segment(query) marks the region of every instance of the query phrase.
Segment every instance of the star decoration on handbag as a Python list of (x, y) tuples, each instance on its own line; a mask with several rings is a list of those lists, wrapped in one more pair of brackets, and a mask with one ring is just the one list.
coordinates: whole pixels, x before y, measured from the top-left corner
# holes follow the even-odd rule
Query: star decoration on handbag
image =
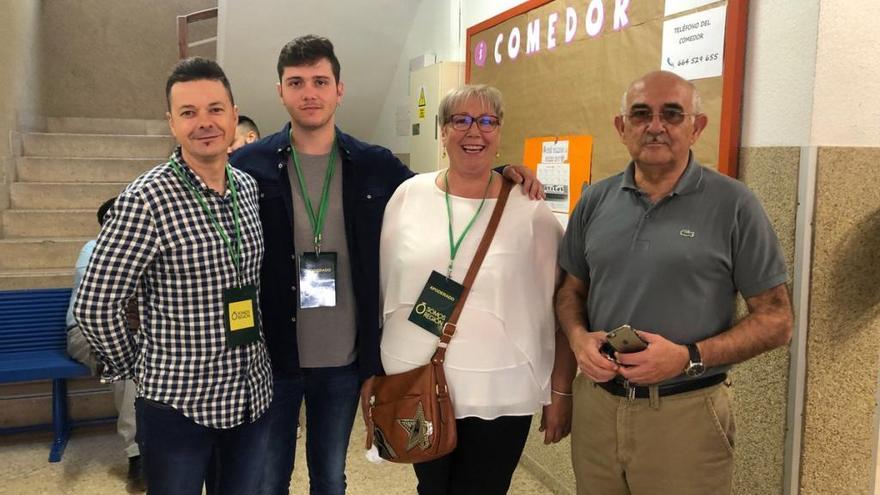
[(417, 406), (415, 414), (413, 418), (398, 418), (397, 423), (406, 430), (409, 435), (406, 450), (412, 450), (415, 446), (419, 446), (422, 450), (426, 450), (431, 447), (431, 437), (433, 434), (433, 426), (432, 422), (425, 419), (423, 406), (420, 400)]

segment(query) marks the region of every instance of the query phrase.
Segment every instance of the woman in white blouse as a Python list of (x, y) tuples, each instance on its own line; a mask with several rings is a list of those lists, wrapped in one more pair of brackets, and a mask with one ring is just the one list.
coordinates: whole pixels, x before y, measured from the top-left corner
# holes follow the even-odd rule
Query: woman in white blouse
[[(557, 248), (563, 232), (560, 225), (543, 201), (530, 201), (520, 188), (513, 188), (496, 233), (465, 304), (446, 355), (445, 370), (457, 418), (458, 446), (452, 454), (436, 460), (414, 465), (420, 494), (505, 494), (529, 433), (532, 415), (543, 406), (542, 425), (546, 443), (558, 441), (569, 433), (571, 409), (571, 379), (576, 369), (565, 338), (555, 331), (553, 308)], [(491, 168), (500, 144), (503, 113), (501, 92), (490, 86), (466, 86), (450, 92), (440, 103), (443, 145), (450, 161), (449, 169), (419, 175), (400, 185), (386, 207), (381, 238), (381, 280), (384, 296), (384, 327), (381, 345), (382, 363), (387, 374), (401, 373), (427, 363), (437, 347), (438, 336), (407, 320), (432, 271), (444, 274), (461, 283), (485, 231), (504, 179)]]

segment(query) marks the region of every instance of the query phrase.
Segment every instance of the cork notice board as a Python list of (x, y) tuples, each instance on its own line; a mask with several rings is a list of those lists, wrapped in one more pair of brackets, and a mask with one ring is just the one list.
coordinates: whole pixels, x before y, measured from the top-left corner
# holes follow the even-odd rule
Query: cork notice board
[[(700, 92), (709, 124), (694, 148), (697, 160), (736, 178), (737, 151), (739, 146), (744, 50), (748, 0), (531, 0), (468, 29), (466, 79), (471, 84), (489, 84), (500, 88), (505, 100), (505, 118), (501, 148), (501, 162), (522, 162), (526, 140), (541, 137), (571, 135), (591, 136), (592, 142), (590, 181), (597, 181), (621, 171), (630, 159), (613, 126), (613, 117), (620, 112), (621, 95), (629, 83), (646, 72), (678, 66), (683, 70), (711, 65), (716, 72), (706, 75), (688, 76)], [(678, 46), (697, 46), (714, 35), (719, 49), (676, 58)], [(720, 20), (713, 24), (705, 20), (711, 14)], [(664, 49), (664, 22), (668, 48)], [(572, 191), (581, 186), (572, 182)]]

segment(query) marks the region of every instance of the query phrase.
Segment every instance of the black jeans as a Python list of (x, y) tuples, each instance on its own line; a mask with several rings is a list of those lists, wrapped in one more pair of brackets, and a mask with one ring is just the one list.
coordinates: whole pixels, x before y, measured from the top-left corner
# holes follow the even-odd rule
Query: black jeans
[(521, 456), (529, 432), (532, 416), (503, 416), (492, 420), (485, 420), (471, 417), (456, 420), (458, 439), (457, 447), (451, 454), (429, 462), (414, 464), (414, 468), (418, 481), (418, 494), (423, 495), (502, 495), (507, 493), (513, 473)]

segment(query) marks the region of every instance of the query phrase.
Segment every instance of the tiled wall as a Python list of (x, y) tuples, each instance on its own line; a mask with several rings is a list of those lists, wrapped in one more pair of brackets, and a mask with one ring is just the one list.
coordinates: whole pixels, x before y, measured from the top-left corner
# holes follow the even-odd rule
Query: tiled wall
[(877, 383), (880, 366), (880, 148), (819, 148), (817, 173), (815, 230), (811, 288), (810, 327), (807, 346), (807, 375), (801, 486), (801, 495), (837, 494), (869, 495), (876, 462), (871, 453), (876, 444)]
[[(738, 365), (732, 374), (734, 386), (734, 412), (737, 423), (734, 486), (734, 494), (741, 495), (780, 494), (782, 489), (789, 371), (789, 353), (787, 348), (781, 348)], [(800, 147), (758, 147), (742, 149), (740, 153), (740, 178), (758, 196), (777, 232), (786, 260), (791, 280), (794, 261), (796, 208)], [(745, 315), (744, 303), (740, 301), (740, 313)]]

